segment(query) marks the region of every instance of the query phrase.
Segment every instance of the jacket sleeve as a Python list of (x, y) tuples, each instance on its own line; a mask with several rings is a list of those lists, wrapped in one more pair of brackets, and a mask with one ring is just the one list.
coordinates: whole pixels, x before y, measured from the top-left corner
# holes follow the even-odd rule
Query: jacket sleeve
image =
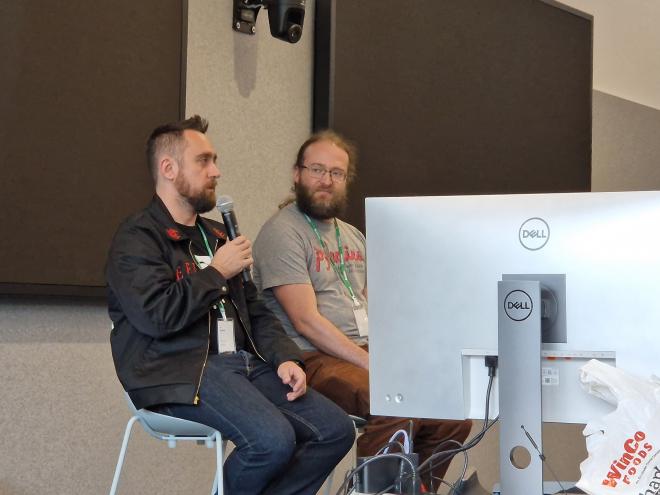
[(155, 338), (165, 337), (183, 330), (192, 323), (206, 314), (210, 308), (222, 295), (227, 293), (227, 283), (220, 273), (212, 267), (193, 272), (177, 281), (175, 270), (167, 260), (163, 247), (148, 229), (123, 225), (116, 234), (111, 247), (106, 268), (106, 276), (110, 291), (110, 297), (115, 299), (124, 315), (137, 330)]
[(244, 291), (250, 317), (250, 324), (257, 349), (272, 367), (276, 369), (282, 363), (286, 361), (297, 361), (303, 363), (302, 353), (296, 344), (286, 334), (279, 320), (266, 306), (253, 283), (248, 281), (244, 286)]

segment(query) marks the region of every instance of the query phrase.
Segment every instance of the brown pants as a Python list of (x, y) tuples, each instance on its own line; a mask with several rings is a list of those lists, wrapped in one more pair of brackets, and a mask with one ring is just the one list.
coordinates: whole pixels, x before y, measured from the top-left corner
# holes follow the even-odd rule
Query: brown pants
[[(399, 429), (409, 430), (409, 419), (405, 418), (369, 415), (369, 376), (367, 371), (343, 360), (335, 358), (320, 352), (309, 352), (304, 354), (308, 385), (332, 400), (348, 413), (366, 418), (367, 422), (363, 433), (358, 440), (358, 456), (373, 455), (388, 442), (392, 434)], [(413, 419), (413, 439), (414, 451), (420, 455), (420, 463), (427, 459), (432, 453), (435, 447), (447, 440), (454, 440), (462, 443), (467, 438), (473, 423), (469, 420), (462, 421), (448, 420)], [(447, 470), (449, 462), (435, 465), (433, 476), (443, 478)], [(423, 476), (423, 480), (428, 485), (429, 476)], [(451, 444), (446, 448), (454, 448)]]

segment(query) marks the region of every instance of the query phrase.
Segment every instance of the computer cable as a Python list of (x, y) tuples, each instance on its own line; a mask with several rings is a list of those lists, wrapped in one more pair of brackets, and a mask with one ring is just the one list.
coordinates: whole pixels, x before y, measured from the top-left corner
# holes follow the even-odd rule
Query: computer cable
[(378, 455), (384, 452), (384, 450), (389, 448), (390, 447), (397, 447), (400, 449), (401, 453), (405, 453), (405, 448), (403, 444), (401, 442), (397, 441), (390, 441), (384, 445), (377, 451), (375, 455)]
[[(493, 421), (489, 421), (490, 405), (490, 399), (492, 391), (492, 387), (496, 373), (498, 362), (498, 356), (485, 356), (485, 365), (488, 369), (488, 373), (489, 379), (486, 394), (484, 421), (483, 426), (480, 432), (467, 442), (461, 446), (460, 443), (452, 440), (441, 442), (436, 448), (431, 456), (419, 466), (417, 472), (421, 475), (433, 469), (433, 462), (440, 459), (443, 462), (450, 462), (453, 457), (459, 453), (465, 453), (470, 449), (477, 445), (483, 438), (488, 430), (498, 421), (499, 415)], [(444, 446), (452, 441), (460, 446), (456, 449), (451, 449), (439, 452), (434, 452), (438, 449)], [(467, 456), (464, 460), (464, 467), (461, 476), (456, 485), (462, 480), (467, 468)], [(444, 480), (439, 480), (450, 486), (452, 485)], [(432, 482), (434, 478), (431, 474)], [(451, 489), (455, 491), (456, 487)]]
[[(337, 491), (335, 495), (348, 495), (348, 487), (349, 483), (357, 473), (373, 462), (388, 458), (398, 458), (403, 460), (409, 464), (411, 469), (411, 474), (408, 475), (408, 478), (418, 476), (417, 472), (417, 468), (409, 457), (400, 453), (387, 453), (372, 457), (366, 460), (359, 466), (358, 466), (349, 473), (344, 481)], [(387, 488), (392, 488), (393, 485)]]
[[(452, 449), (436, 453), (431, 456), (417, 468), (416, 475), (421, 475), (429, 471), (431, 462), (440, 458), (447, 461), (454, 457), (457, 453), (463, 453), (478, 444), (483, 437), (498, 420), (499, 417), (491, 421), (476, 435), (460, 448)], [(405, 482), (409, 479), (411, 475), (402, 476), (397, 481)], [(451, 486), (452, 484), (443, 480), (444, 483)], [(456, 485), (451, 489), (456, 490)], [(338, 492), (337, 495), (341, 495)]]
[(499, 417), (498, 417), (491, 421), (477, 434), (460, 448), (443, 451), (432, 455), (418, 467), (417, 471), (419, 475), (421, 475), (429, 471), (431, 462), (441, 459), (443, 462), (449, 460), (459, 453), (465, 452), (477, 445), (494, 424), (498, 421)]
[(559, 485), (562, 491), (558, 493), (567, 494), (566, 490), (560, 481), (552, 468), (550, 464), (547, 460), (545, 455), (541, 452), (538, 446), (530, 434), (522, 424), (521, 428), (532, 445), (537, 452), (542, 463), (547, 467), (554, 479)]
[[(496, 421), (498, 420), (499, 416), (489, 423), (490, 403), (490, 399), (492, 391), (492, 387), (495, 376), (495, 368), (497, 365), (496, 355), (495, 357), (494, 365), (487, 360), (486, 363), (489, 369), (489, 378), (486, 395), (484, 419), (482, 430), (466, 443), (457, 449), (446, 451), (445, 452), (449, 452), (458, 453), (470, 449), (480, 442), (487, 430), (491, 428)], [(426, 463), (432, 463), (435, 455), (435, 451), (434, 454), (426, 461), (420, 465), (420, 470)], [(447, 443), (456, 441), (445, 441), (437, 446), (435, 450), (443, 446)], [(444, 452), (437, 452), (438, 456)], [(486, 358), (493, 357), (491, 356), (486, 356)]]
[[(430, 479), (430, 483), (431, 483), (429, 487), (432, 493), (435, 493), (436, 488), (433, 483), (435, 479), (436, 480), (449, 486), (454, 486), (442, 478), (438, 477), (433, 474), (433, 471), (436, 466), (434, 464), (432, 460), (429, 464)], [(437, 445), (433, 451), (432, 455), (445, 452), (438, 449), (444, 448), (448, 444), (453, 443), (457, 445), (459, 449), (464, 445), (455, 440), (446, 440)], [(467, 470), (468, 456), (467, 452), (461, 452), (464, 456), (464, 465), (463, 469), (464, 473)], [(448, 462), (450, 460), (446, 460), (441, 463)], [(426, 468), (425, 470), (422, 472), (426, 472)], [(463, 476), (461, 475), (460, 480)]]
[[(457, 453), (465, 453), (479, 443), (486, 433), (498, 420), (499, 416), (490, 422), (488, 421), (490, 402), (490, 397), (497, 366), (497, 356), (485, 356), (485, 364), (489, 369), (489, 381), (486, 396), (484, 424), (481, 431), (466, 443), (458, 448), (435, 453), (433, 454), (417, 468), (409, 458), (402, 454), (392, 453), (378, 455), (370, 458), (347, 474), (346, 478), (335, 494), (338, 495), (348, 495), (348, 486), (354, 475), (371, 463), (383, 458), (390, 457), (399, 457), (409, 463), (411, 467), (412, 473), (398, 479), (404, 481), (414, 476), (416, 477), (432, 469), (434, 460), (442, 459), (442, 462), (449, 462)], [(452, 440), (442, 442), (436, 449), (448, 443), (453, 442), (460, 445), (460, 443)], [(456, 491), (456, 487), (444, 480), (440, 480)], [(464, 462), (463, 474), (461, 480), (467, 468), (467, 456)], [(388, 490), (397, 484), (396, 482), (386, 489)]]

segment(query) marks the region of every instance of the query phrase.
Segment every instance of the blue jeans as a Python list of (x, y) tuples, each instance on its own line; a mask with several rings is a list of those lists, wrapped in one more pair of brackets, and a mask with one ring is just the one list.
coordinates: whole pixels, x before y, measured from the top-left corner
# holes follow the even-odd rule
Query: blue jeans
[(306, 394), (292, 402), (287, 401), (286, 394), (291, 389), (283, 383), (271, 367), (250, 353), (241, 350), (236, 354), (209, 355), (199, 392), (200, 400), (198, 405), (167, 404), (154, 407), (154, 411), (205, 424), (220, 431), (224, 439), (232, 441), (236, 447), (224, 463), (225, 495), (255, 495), (263, 493), (270, 495), (314, 495), (330, 472), (350, 449), (354, 440), (354, 424), (341, 409), (328, 399), (308, 387)]

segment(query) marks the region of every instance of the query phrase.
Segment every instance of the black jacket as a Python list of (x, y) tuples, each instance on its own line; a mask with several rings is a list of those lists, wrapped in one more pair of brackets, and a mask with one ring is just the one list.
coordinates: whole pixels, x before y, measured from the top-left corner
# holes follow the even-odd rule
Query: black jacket
[[(208, 355), (211, 331), (215, 329), (215, 317), (211, 307), (223, 296), (228, 295), (255, 353), (275, 369), (284, 361), (303, 361), (299, 349), (286, 335), (279, 321), (263, 304), (253, 283), (244, 283), (239, 275), (226, 281), (215, 268), (198, 269), (193, 261), (189, 238), (179, 229), (161, 200), (156, 195), (147, 208), (124, 221), (114, 236), (106, 266), (109, 312), (113, 325), (111, 340), (112, 354), (119, 379), (138, 409), (164, 403), (197, 404), (199, 387)], [(224, 225), (202, 217), (201, 222), (214, 249), (225, 243)]]

